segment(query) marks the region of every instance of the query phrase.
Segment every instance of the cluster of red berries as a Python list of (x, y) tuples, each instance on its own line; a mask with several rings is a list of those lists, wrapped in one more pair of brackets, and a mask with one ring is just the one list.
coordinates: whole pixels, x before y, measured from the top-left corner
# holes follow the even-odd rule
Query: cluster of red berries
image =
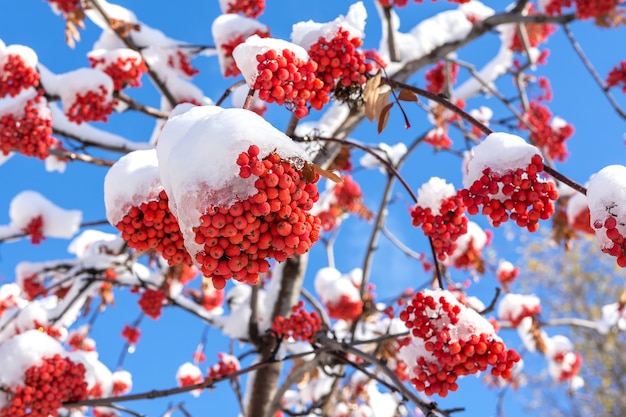
[(141, 251), (154, 249), (165, 258), (170, 266), (180, 264), (187, 265), (191, 264), (191, 257), (185, 248), (182, 234), (177, 219), (171, 212), (168, 205), (169, 199), (165, 191), (161, 190), (157, 198), (143, 203), (138, 207), (132, 206), (128, 212), (115, 226), (122, 234), (122, 238), (126, 240), (131, 248)]
[(473, 268), (480, 267), (482, 260), (482, 250), (483, 246), (479, 246), (475, 244), (475, 239), (472, 237), (470, 237), (468, 242), (463, 248), (462, 253), (456, 253), (459, 249), (458, 244), (452, 259), (452, 266), (458, 269), (469, 270)]
[(451, 255), (457, 247), (456, 240), (467, 232), (467, 226), (468, 220), (465, 214), (466, 208), (462, 198), (456, 194), (442, 200), (439, 212), (441, 214), (433, 214), (432, 209), (428, 207), (425, 208), (417, 205), (411, 209), (412, 224), (416, 227), (420, 227), (426, 236), (430, 237), (438, 259), (444, 261), (448, 255)]
[[(418, 353), (417, 364), (413, 365), (411, 382), (417, 390), (429, 395), (437, 394), (443, 397), (458, 388), (456, 381), (459, 377), (484, 371), (491, 366), (491, 374), (505, 378), (510, 376), (513, 365), (521, 359), (515, 350), (506, 350), (505, 346), (493, 333), (479, 332), (468, 334), (463, 336), (457, 327), (472, 328), (472, 323), (462, 322), (460, 316), (465, 308), (465, 314), (472, 312), (451, 297), (435, 297), (419, 292), (399, 315), (414, 338), (421, 339), (425, 353)], [(479, 320), (485, 320), (476, 313), (475, 317)], [(410, 349), (412, 345), (403, 348)]]
[(257, 193), (242, 201), (238, 201), (229, 207), (220, 207), (210, 206), (200, 220), (200, 226), (194, 228), (195, 242), (204, 248), (196, 254), (196, 259), (204, 276), (212, 278), (215, 289), (223, 289), (227, 279), (233, 278), (241, 282), (254, 283), (258, 282), (258, 274), (265, 272), (270, 268), (266, 258), (272, 258), (281, 263), (294, 254), (299, 255), (306, 253), (318, 239), (320, 223), (319, 219), (308, 212), (319, 197), (315, 182), (320, 178), (316, 173), (312, 182), (307, 182), (302, 171), (295, 168), (293, 164), (282, 159), (278, 154), (272, 153), (262, 160), (257, 159), (260, 151), (259, 146), (251, 145), (247, 152), (242, 152), (236, 161), (240, 168), (239, 176), (245, 179), (253, 176), (258, 177), (254, 183)]
[(511, 264), (507, 262), (503, 262), (498, 265), (496, 272), (496, 277), (499, 283), (506, 289), (507, 286), (515, 281), (519, 274), (519, 268), (515, 267)]
[(262, 38), (266, 38), (270, 35), (269, 32), (258, 30), (247, 34), (245, 36), (242, 34), (231, 39), (219, 45), (221, 50), (225, 68), (223, 76), (227, 77), (231, 76), (234, 77), (240, 75), (241, 72), (232, 56), (232, 52), (238, 45), (242, 43), (250, 36), (256, 35)]
[(68, 14), (75, 11), (80, 8), (81, 0), (46, 0), (50, 3), (54, 4), (59, 10), (65, 14)]
[(252, 89), (259, 91), (259, 99), (269, 103), (276, 103), (280, 105), (287, 105), (297, 118), (304, 118), (308, 113), (307, 104), (319, 111), (330, 99), (324, 89), (324, 82), (316, 76), (318, 66), (316, 62), (312, 60), (304, 61), (296, 56), (292, 50), (285, 49), (280, 53), (271, 49), (256, 56), (258, 64), (257, 68), (258, 72)]
[(292, 338), (297, 341), (307, 341), (313, 344), (316, 333), (322, 329), (322, 322), (316, 311), (310, 312), (304, 311), (304, 302), (300, 301), (291, 308), (291, 314), (286, 318), (278, 315), (270, 327), (276, 336), (283, 339)]
[[(494, 172), (488, 167), (484, 169), (482, 177), (474, 182), (469, 189), (462, 189), (458, 192), (471, 215), (479, 213), (479, 207), (482, 206), (482, 214), (489, 217), (494, 227), (498, 227), (510, 218), (520, 227), (526, 227), (531, 233), (539, 228), (538, 221), (549, 219), (554, 212), (554, 203), (559, 198), (554, 183), (540, 179), (538, 173), (543, 171), (543, 163), (540, 155), (535, 153), (525, 170), (520, 168), (500, 174)], [(502, 198), (493, 198), (501, 194)]]
[(435, 67), (425, 72), (425, 78), (427, 82), (426, 89), (431, 92), (436, 94), (440, 94), (444, 93), (444, 88), (446, 84), (453, 85), (456, 81), (458, 74), (458, 65), (454, 63), (446, 65), (446, 62), (438, 62)]
[(115, 372), (113, 375), (113, 381), (112, 392), (113, 396), (117, 396), (122, 395), (128, 393), (131, 389), (131, 387), (126, 379), (118, 377), (119, 372)]
[(545, 6), (545, 13), (553, 15), (562, 15), (562, 9), (571, 7), (575, 4), (577, 16), (583, 19), (591, 18), (607, 14), (616, 8), (617, 4), (622, 1), (620, 0), (553, 0)]
[(626, 60), (622, 61), (610, 71), (606, 80), (607, 85), (609, 88), (622, 84), (622, 92), (626, 93)]
[(138, 303), (142, 311), (147, 315), (152, 318), (156, 320), (160, 317), (162, 311), (163, 303), (166, 297), (165, 293), (163, 291), (146, 288), (142, 293), (139, 299)]
[(363, 196), (362, 191), (358, 183), (354, 181), (350, 175), (343, 176), (343, 182), (335, 185), (332, 191), (334, 199), (329, 205), (327, 209), (317, 214), (321, 222), (321, 226), (324, 231), (330, 231), (334, 229), (341, 218), (345, 213), (357, 214), (362, 217), (369, 218), (372, 214), (367, 210), (363, 204)]
[(552, 115), (548, 108), (535, 101), (532, 101), (528, 110), (523, 117), (526, 123), (520, 123), (520, 128), (524, 129), (528, 128), (526, 124), (530, 125), (530, 141), (536, 146), (545, 150), (545, 151), (550, 158), (560, 161), (564, 161), (568, 155), (565, 143), (574, 133), (574, 127), (570, 124), (564, 123), (560, 126), (551, 126)]
[(22, 112), (16, 114), (12, 113), (6, 113), (0, 116), (0, 152), (7, 156), (12, 150), (27, 156), (33, 156), (43, 160), (49, 156), (49, 148), (57, 142), (52, 136), (52, 119), (48, 109), (43, 107), (45, 99), (39, 96), (27, 101)]
[(136, 345), (138, 342), (141, 335), (141, 334), (140, 330), (136, 327), (131, 327), (130, 325), (126, 325), (123, 329), (121, 334), (124, 339), (131, 345)]
[(208, 373), (207, 377), (211, 379), (216, 379), (221, 378), (240, 370), (240, 364), (236, 357), (231, 355), (220, 352), (218, 353), (219, 361), (214, 365), (208, 369)]
[(16, 387), (5, 387), (4, 389), (11, 397), (10, 402), (0, 410), (0, 417), (20, 417), (24, 416), (37, 417), (58, 417), (58, 410), (64, 402), (80, 401), (86, 398), (88, 393), (85, 378), (85, 368), (83, 364), (73, 362), (69, 359), (57, 354), (43, 359), (41, 365), (33, 365), (25, 371), (23, 384)]
[(45, 296), (47, 293), (45, 286), (38, 278), (38, 274), (33, 274), (22, 279), (22, 291), (30, 301), (31, 300), (39, 296)]
[(184, 373), (177, 375), (178, 385), (182, 387), (190, 386), (202, 383), (204, 380), (202, 373), (197, 367), (194, 366), (186, 368)]
[(324, 303), (330, 318), (348, 321), (354, 321), (363, 313), (363, 301), (359, 298), (353, 298), (343, 293), (336, 302), (331, 302), (327, 301)]
[(590, 217), (591, 219), (589, 207), (587, 207), (579, 211), (576, 215), (569, 223), (572, 228), (577, 231), (590, 234), (595, 234), (595, 230), (589, 225), (591, 224)]
[(106, 122), (109, 115), (113, 113), (115, 101), (110, 98), (110, 92), (101, 84), (97, 89), (88, 91), (83, 94), (77, 92), (75, 99), (65, 113), (69, 120), (79, 124), (91, 121), (101, 121)]
[(453, 143), (451, 139), (448, 134), (447, 124), (446, 126), (432, 129), (429, 131), (424, 139), (424, 142), (429, 144), (435, 148), (448, 149), (452, 146)]
[(199, 73), (200, 71), (192, 66), (188, 57), (183, 51), (177, 50), (175, 54), (168, 57), (168, 66), (177, 70), (181, 71), (185, 76), (191, 77)]
[(226, 13), (238, 13), (250, 18), (255, 18), (262, 14), (266, 7), (265, 0), (230, 0), (227, 5)]
[[(555, 25), (532, 23), (524, 25), (529, 46), (533, 48), (546, 41), (548, 37), (556, 31)], [(525, 51), (524, 45), (521, 38), (518, 30), (516, 30), (514, 34), (509, 47), (512, 51), (521, 53)], [(528, 7), (528, 15), (535, 15), (536, 13), (532, 4)]]
[(558, 382), (562, 382), (570, 380), (574, 377), (579, 373), (582, 362), (582, 356), (577, 352), (557, 352), (551, 359), (552, 361), (560, 366), (556, 379)]
[(74, 351), (80, 351), (91, 352), (95, 351), (95, 345), (94, 341), (86, 336), (83, 332), (79, 331), (73, 331), (68, 335), (67, 344)]
[(9, 95), (13, 97), (17, 96), (22, 90), (32, 87), (36, 87), (39, 83), (39, 74), (36, 69), (26, 64), (20, 55), (16, 54), (8, 54), (4, 59), (4, 64), (0, 69), (0, 98)]
[(373, 70), (373, 64), (366, 61), (366, 55), (358, 49), (362, 44), (362, 40), (358, 37), (352, 37), (349, 31), (340, 28), (331, 40), (320, 36), (318, 41), (310, 47), (308, 53), (311, 59), (317, 63), (316, 76), (324, 82), (323, 91), (327, 94), (333, 93), (340, 99), (349, 99), (361, 91), (362, 87), (367, 81), (366, 74)]
[[(618, 225), (616, 217), (612, 216), (608, 216), (603, 223), (598, 219), (593, 226), (597, 229), (606, 228), (606, 236), (613, 243), (611, 247), (603, 247), (602, 251), (616, 258), (617, 258), (617, 264), (621, 267), (626, 267), (626, 240), (617, 227)], [(619, 225), (623, 227), (623, 224)]]
[(33, 244), (40, 244), (45, 238), (43, 231), (43, 219), (42, 215), (38, 215), (30, 220), (28, 224), (22, 230), (22, 232), (30, 236), (31, 242)]
[(202, 298), (202, 306), (209, 312), (219, 307), (221, 307), (224, 301), (224, 290), (213, 289), (213, 290), (209, 292), (205, 291)]
[(105, 59), (104, 57), (99, 58), (94, 56), (88, 56), (92, 68), (100, 70), (110, 76), (113, 81), (114, 91), (119, 91), (127, 86), (136, 87), (141, 86), (140, 79), (143, 73), (147, 72), (147, 67), (141, 56), (118, 57), (115, 61)]

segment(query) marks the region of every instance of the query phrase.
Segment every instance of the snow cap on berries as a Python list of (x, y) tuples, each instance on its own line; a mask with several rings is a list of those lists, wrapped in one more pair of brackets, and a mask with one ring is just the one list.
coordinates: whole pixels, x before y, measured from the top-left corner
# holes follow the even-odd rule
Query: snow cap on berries
[(107, 220), (114, 225), (121, 221), (131, 207), (137, 207), (149, 200), (157, 198), (162, 188), (158, 166), (157, 153), (155, 149), (133, 151), (121, 157), (107, 172), (104, 182), (104, 196)]
[(346, 16), (341, 15), (331, 22), (325, 23), (318, 23), (311, 20), (294, 24), (292, 28), (291, 38), (294, 43), (299, 45), (308, 50), (309, 48), (321, 38), (331, 40), (340, 29), (350, 32), (351, 38), (358, 38), (362, 39), (365, 35), (364, 31), (367, 15), (367, 11), (362, 2), (359, 1), (351, 5)]
[(501, 132), (497, 132), (489, 135), (473, 149), (467, 160), (466, 171), (463, 180), (464, 187), (468, 188), (476, 181), (480, 179), (485, 168), (490, 168), (493, 173), (501, 174), (518, 168), (525, 169), (535, 154), (540, 154), (539, 150), (534, 146), (529, 144), (522, 138), (518, 136)]
[(301, 147), (254, 112), (242, 109), (225, 109), (215, 106), (197, 106), (169, 119), (162, 130), (157, 147), (158, 163), (162, 182), (169, 199), (169, 207), (178, 220), (185, 239), (185, 245), (192, 257), (202, 248), (196, 244), (192, 228), (197, 226), (204, 211), (208, 206), (223, 206), (228, 207), (237, 201), (241, 201), (258, 192), (254, 185), (256, 178), (250, 177), (245, 179), (239, 176), (239, 167), (236, 162), (240, 153), (246, 152), (251, 145), (256, 145), (260, 149), (259, 158), (263, 158), (273, 152), (284, 159), (298, 161), (307, 161), (308, 157)]
[(60, 75), (58, 79), (58, 92), (60, 96), (64, 112), (67, 112), (75, 102), (78, 94), (84, 94), (89, 91), (100, 91), (101, 85), (107, 92), (103, 104), (111, 103), (113, 100), (112, 94), (113, 90), (113, 81), (110, 76), (99, 70), (90, 68), (81, 68), (76, 70)]
[(511, 322), (513, 326), (517, 326), (524, 317), (532, 316), (539, 313), (541, 309), (540, 301), (539, 298), (534, 295), (528, 295), (508, 293), (499, 302), (497, 313), (500, 320), (505, 320)]
[(626, 235), (626, 203), (626, 167), (621, 165), (612, 165), (604, 168), (592, 176), (587, 187), (587, 200), (590, 211), (590, 224), (595, 226), (596, 222), (601, 226), (596, 228), (596, 239), (602, 248), (609, 248), (613, 246), (613, 242), (607, 237), (606, 233), (605, 220), (610, 217), (616, 218), (616, 228), (622, 236)]
[(423, 208), (430, 208), (433, 215), (441, 215), (440, 210), (442, 201), (455, 195), (455, 190), (454, 185), (446, 183), (446, 180), (438, 177), (431, 177), (429, 181), (424, 184), (418, 189), (417, 196), (417, 205)]
[(43, 222), (41, 228), (41, 233), (45, 236), (57, 238), (71, 238), (79, 229), (82, 218), (82, 212), (78, 210), (66, 210), (59, 207), (48, 200), (39, 193), (34, 191), (26, 190), (15, 196), (11, 202), (9, 210), (9, 214), (11, 221), (10, 225), (15, 230), (24, 230), (34, 218), (41, 216)]
[(253, 34), (260, 33), (269, 34), (269, 28), (257, 20), (236, 14), (222, 14), (215, 19), (212, 24), (212, 35), (217, 48), (217, 53), (221, 71), (223, 75), (227, 74), (228, 67), (233, 58), (229, 56), (226, 56), (222, 46), (234, 41), (239, 37), (243, 37), (243, 40)]
[(296, 57), (306, 62), (309, 58), (307, 51), (299, 45), (281, 39), (271, 38), (261, 38), (257, 34), (249, 37), (246, 41), (238, 45), (233, 51), (233, 56), (237, 65), (246, 81), (249, 88), (253, 88), (258, 72), (257, 66), (258, 62), (256, 58), (258, 54), (263, 54), (270, 50), (274, 50), (280, 54), (285, 49), (292, 51)]

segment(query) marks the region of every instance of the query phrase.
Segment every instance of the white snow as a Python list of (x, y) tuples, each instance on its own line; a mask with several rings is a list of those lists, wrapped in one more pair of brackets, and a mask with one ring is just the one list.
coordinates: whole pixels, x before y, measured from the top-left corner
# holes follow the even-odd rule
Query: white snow
[(233, 58), (225, 56), (222, 45), (229, 43), (241, 36), (245, 39), (256, 32), (265, 33), (269, 35), (269, 27), (261, 23), (255, 19), (249, 18), (236, 14), (222, 14), (213, 21), (211, 29), (214, 42), (217, 48), (218, 59), (223, 76)]
[(66, 210), (57, 206), (35, 191), (25, 190), (14, 197), (9, 207), (10, 225), (14, 230), (24, 230), (33, 219), (41, 215), (43, 220), (42, 232), (44, 236), (58, 238), (71, 238), (79, 229), (82, 218), (82, 212), (78, 210)]
[(304, 22), (299, 22), (293, 25), (291, 36), (292, 41), (307, 50), (321, 38), (331, 40), (340, 29), (350, 32), (351, 38), (358, 38), (362, 39), (365, 35), (365, 23), (367, 16), (367, 11), (362, 2), (359, 1), (351, 5), (346, 16), (342, 15), (330, 22), (326, 23), (318, 23), (311, 20)]
[(446, 180), (438, 177), (431, 177), (429, 181), (423, 184), (417, 191), (417, 206), (424, 208), (430, 208), (433, 215), (441, 215), (440, 210), (442, 202), (446, 199), (455, 195), (456, 192), (453, 184), (447, 184)]
[(72, 240), (68, 246), (68, 252), (75, 255), (79, 258), (98, 254), (102, 252), (104, 246), (106, 249), (106, 244), (121, 239), (116, 235), (92, 229), (84, 230)]
[(341, 297), (346, 297), (352, 301), (356, 301), (360, 300), (360, 295), (358, 285), (362, 276), (362, 270), (359, 268), (354, 269), (347, 274), (343, 274), (335, 268), (330, 267), (326, 267), (319, 270), (316, 275), (314, 281), (315, 290), (319, 297), (325, 304), (334, 305), (341, 301)]
[[(588, 209), (587, 198), (584, 194), (576, 192), (569, 199), (566, 208), (566, 214), (569, 225), (574, 224), (577, 217), (586, 210)], [(594, 226), (590, 225), (592, 228)]]
[(478, 251), (482, 250), (489, 240), (489, 236), (485, 232), (480, 225), (470, 220), (467, 224), (467, 232), (459, 237), (456, 241), (457, 247), (452, 254), (449, 255), (445, 262), (447, 264), (453, 264), (457, 258), (467, 252), (471, 248)]
[[(598, 331), (602, 334), (608, 334), (612, 328), (616, 327), (620, 331), (626, 331), (626, 308), (618, 303), (613, 303), (602, 306), (602, 317), (596, 322)], [(0, 287), (0, 293), (2, 288)], [(0, 295), (0, 301), (2, 298)]]
[(524, 314), (528, 315), (539, 311), (540, 307), (540, 299), (534, 295), (506, 293), (500, 301), (498, 306), (497, 313), (499, 320), (504, 320), (512, 322), (517, 322)]
[(106, 91), (106, 95), (103, 104), (107, 104), (113, 101), (112, 93), (113, 91), (113, 80), (105, 73), (99, 70), (90, 68), (81, 68), (70, 72), (59, 75), (58, 82), (58, 93), (61, 98), (62, 106), (64, 111), (68, 111), (71, 106), (75, 103), (78, 94), (83, 95), (89, 91), (97, 92), (98, 96), (102, 94), (100, 87), (104, 87)]
[(34, 50), (27, 46), (16, 44), (12, 44), (3, 48), (0, 44), (0, 68), (4, 67), (4, 66), (8, 59), (9, 55), (15, 55), (20, 57), (26, 67), (30, 68), (34, 68), (37, 66), (38, 60), (37, 54)]
[(534, 146), (529, 144), (522, 138), (518, 136), (502, 132), (498, 132), (488, 135), (483, 141), (473, 148), (466, 167), (467, 171), (463, 179), (464, 188), (468, 188), (483, 175), (483, 170), (488, 167), (493, 172), (501, 175), (507, 172), (520, 168), (525, 169), (535, 154), (540, 154), (539, 150)]
[[(401, 142), (391, 146), (385, 143), (378, 143), (378, 149), (374, 149), (371, 151), (375, 152), (388, 161), (392, 166), (396, 167), (401, 157), (407, 152), (407, 148), (405, 144)], [(374, 168), (378, 167), (381, 173), (386, 173), (386, 168), (376, 157), (369, 153), (367, 153), (359, 159), (359, 163), (365, 168)]]
[(121, 157), (108, 171), (104, 180), (104, 197), (107, 219), (112, 225), (116, 225), (129, 211), (131, 207), (138, 207), (143, 203), (156, 199), (163, 188), (160, 178), (156, 149), (133, 151)]

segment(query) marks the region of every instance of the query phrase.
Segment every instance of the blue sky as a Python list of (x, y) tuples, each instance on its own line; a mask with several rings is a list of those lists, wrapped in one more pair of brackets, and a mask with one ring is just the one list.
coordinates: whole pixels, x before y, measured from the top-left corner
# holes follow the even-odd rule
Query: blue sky
[[(571, 155), (566, 162), (557, 164), (557, 169), (583, 184), (593, 173), (610, 164), (623, 164), (626, 154), (624, 143), (626, 129), (575, 55), (563, 33), (559, 31), (550, 40), (549, 66), (538, 68), (537, 74), (550, 78), (554, 95), (550, 108), (557, 115), (572, 123), (577, 131), (567, 145)], [(0, 167), (0, 224), (8, 224), (8, 204), (16, 194), (25, 189), (38, 191), (62, 208), (83, 210), (84, 221), (104, 220), (103, 182), (106, 169), (77, 162), (70, 164), (64, 174), (46, 172), (40, 160), (16, 156)], [(41, 62), (54, 72), (61, 73), (88, 65), (86, 55), (99, 35), (99, 30), (89, 21), (74, 51), (63, 43), (63, 20), (42, 0), (9, 1), (4, 6), (0, 37), (5, 44), (24, 44), (36, 50)], [(135, 353), (126, 358), (125, 368), (134, 374), (134, 392), (174, 386), (176, 368), (190, 358), (205, 326), (186, 314), (168, 309), (158, 322), (145, 318), (142, 325), (143, 336)], [(189, 0), (182, 2), (161, 1), (141, 2), (126, 0), (117, 3), (133, 10), (140, 20), (176, 39), (193, 44), (211, 44), (211, 22), (219, 14), (218, 1)], [(417, 262), (411, 261), (383, 238), (376, 253), (372, 278), (381, 297), (390, 297), (409, 287), (420, 285), (429, 279)], [(267, 10), (259, 19), (270, 26), (273, 37), (288, 38), (293, 23), (303, 20), (328, 21), (347, 11), (351, 1), (269, 1)], [(132, 321), (139, 313), (135, 295), (120, 292), (115, 306), (99, 318), (93, 333), (103, 362), (114, 369), (123, 341), (118, 335), (124, 324)], [(612, 67), (625, 58), (621, 50), (605, 46), (623, 44), (625, 30), (611, 31), (596, 28), (589, 23), (574, 23), (571, 29), (603, 78)], [(198, 399), (185, 395), (169, 399), (131, 403), (127, 406), (150, 416), (160, 415), (170, 403), (184, 402), (194, 417), (204, 416), (209, 408), (223, 415), (235, 415), (237, 406), (230, 389), (224, 384), (212, 392), (206, 392)], [(402, 172), (415, 190), (432, 176), (441, 176), (461, 187), (459, 158), (444, 154), (434, 155), (432, 148), (423, 146), (416, 151)], [(34, 261), (67, 258), (67, 240), (48, 239), (37, 247), (25, 241), (0, 245), (0, 283), (13, 281), (15, 264), (23, 260)], [(364, 142), (408, 143), (430, 127), (421, 110), (407, 105), (411, 128), (405, 131), (399, 112), (392, 113), (388, 130), (378, 137), (374, 124), (366, 121), (353, 133), (353, 137)], [(336, 244), (337, 269), (345, 272), (361, 265), (371, 224), (351, 218), (344, 224)], [(487, 390), (477, 378), (467, 377), (459, 391), (439, 403), (444, 407), (465, 406), (467, 416), (495, 414), (495, 391)], [(407, 210), (411, 200), (401, 188), (395, 187), (397, 198), (391, 208), (388, 226), (399, 238), (419, 251), (427, 251), (425, 240), (417, 230), (407, 227), (410, 221)], [(148, 141), (154, 122), (144, 115), (112, 115), (110, 123), (95, 125), (138, 142)], [(220, 77), (216, 57), (198, 57), (193, 64), (202, 71), (194, 80), (209, 98), (217, 99), (231, 82)], [(363, 185), (366, 205), (373, 210), (378, 206), (384, 179), (377, 171), (360, 171), (354, 177)], [(400, 11), (403, 30), (407, 30), (424, 18), (451, 5), (426, 3), (411, 4)], [(491, 57), (490, 48), (497, 47), (497, 36), (487, 35), (484, 43), (469, 46), (458, 53), (460, 58), (480, 65)], [(377, 47), (380, 31), (372, 0), (364, 3), (370, 13), (366, 30), (365, 48)], [(206, 365), (215, 362), (217, 351), (228, 349), (227, 341), (213, 328), (209, 334)], [(142, 89), (127, 91), (133, 96), (157, 107), (159, 99), (145, 76)], [(517, 252), (498, 230), (493, 245), (499, 255), (513, 261)], [(494, 277), (489, 276), (472, 289), (488, 304), (495, 285)], [(309, 285), (316, 268), (325, 266), (326, 257), (321, 244), (312, 250)], [(280, 129), (287, 124), (287, 112), (273, 106), (266, 117)], [(522, 393), (512, 394), (506, 408), (508, 416), (521, 415)], [(494, 99), (480, 98), (469, 107), (492, 104)], [(423, 71), (411, 80), (423, 87)], [(624, 95), (614, 89), (614, 93), (622, 105), (626, 106)], [(512, 87), (504, 79), (501, 88), (512, 92)], [(502, 2), (492, 1), (485, 3), (500, 8)], [(510, 338), (513, 348), (518, 341), (514, 334)], [(114, 232), (113, 227), (101, 227), (104, 231)], [(537, 371), (543, 362), (539, 357)]]

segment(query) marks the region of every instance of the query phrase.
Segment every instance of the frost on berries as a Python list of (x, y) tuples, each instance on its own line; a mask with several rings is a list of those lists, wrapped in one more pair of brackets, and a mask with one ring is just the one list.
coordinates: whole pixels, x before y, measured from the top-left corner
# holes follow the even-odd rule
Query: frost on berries
[(363, 303), (361, 299), (359, 289), (362, 279), (362, 270), (358, 268), (354, 269), (347, 274), (343, 274), (335, 268), (327, 267), (319, 270), (315, 277), (314, 284), (316, 292), (327, 309), (330, 318), (352, 321), (356, 320), (361, 314), (363, 310)]
[[(212, 279), (215, 288), (222, 289), (230, 278), (249, 283), (258, 283), (259, 274), (268, 271), (270, 258), (282, 262), (290, 256), (307, 252), (319, 236), (319, 219), (308, 213), (319, 196), (315, 182), (320, 177), (315, 174), (311, 181), (304, 177), (303, 169), (308, 158), (302, 148), (255, 113), (241, 109), (223, 109), (211, 106), (193, 108), (169, 120), (162, 131), (157, 149), (162, 182), (170, 199), (170, 208), (179, 220), (186, 247), (203, 275)], [(189, 155), (205, 155), (205, 158), (190, 158)]]
[(602, 169), (591, 177), (587, 190), (587, 201), (590, 212), (590, 223), (595, 230), (595, 237), (603, 252), (607, 253), (616, 258), (617, 263), (621, 268), (626, 267), (626, 242), (624, 238), (626, 234), (626, 206), (624, 198), (626, 194), (626, 167), (619, 165), (612, 165)]
[[(176, 379), (179, 387), (184, 387), (198, 384), (203, 382), (204, 378), (201, 370), (195, 365), (190, 362), (186, 362), (179, 367), (176, 374)], [(196, 396), (196, 397), (200, 395), (201, 391), (197, 389), (191, 392), (192, 395)]]
[(112, 377), (113, 386), (112, 387), (112, 394), (115, 396), (123, 395), (131, 391), (132, 387), (132, 376), (129, 372), (124, 370), (122, 370), (113, 372)]
[(501, 260), (498, 264), (496, 271), (496, 277), (498, 281), (503, 287), (507, 291), (508, 286), (514, 282), (519, 274), (519, 268), (514, 266), (510, 261)]
[(38, 61), (37, 55), (31, 48), (20, 45), (10, 45), (6, 47), (0, 42), (0, 99), (7, 95), (14, 97), (24, 90), (33, 87), (39, 86), (39, 74), (36, 69)]
[(439, 260), (444, 261), (446, 257), (454, 252), (457, 246), (455, 242), (461, 236), (466, 233), (468, 220), (464, 213), (466, 209), (461, 198), (456, 193), (453, 185), (438, 177), (433, 177), (419, 188), (416, 206), (411, 209), (412, 224), (416, 227), (420, 227), (426, 236), (430, 238), (436, 254)]
[(562, 335), (558, 335), (545, 339), (546, 347), (545, 355), (548, 361), (548, 370), (553, 379), (558, 382), (572, 381), (579, 373), (582, 362), (582, 358), (580, 353), (576, 352), (572, 343), (568, 338)]
[(91, 121), (107, 121), (109, 116), (113, 111), (115, 101), (112, 95), (114, 87), (114, 83), (110, 76), (99, 70), (90, 68), (82, 68), (62, 75), (59, 82), (62, 86), (59, 91), (64, 112), (68, 119), (78, 124)]
[(212, 28), (212, 35), (217, 49), (217, 53), (221, 71), (224, 77), (233, 77), (238, 76), (241, 72), (237, 66), (233, 57), (233, 50), (250, 36), (257, 35), (260, 37), (269, 37), (270, 31), (268, 27), (254, 19), (234, 14), (224, 14), (219, 16), (213, 21)]
[(539, 298), (533, 295), (527, 295), (508, 293), (500, 300), (497, 312), (499, 320), (509, 321), (513, 327), (517, 327), (524, 318), (534, 316), (540, 313), (541, 307)]
[(33, 244), (39, 244), (46, 236), (57, 238), (71, 238), (79, 229), (82, 218), (82, 212), (75, 210), (66, 210), (57, 206), (35, 191), (26, 190), (21, 192), (12, 199), (9, 209), (10, 225), (12, 229), (23, 232), (29, 236)]
[(113, 81), (113, 90), (119, 91), (126, 87), (137, 87), (141, 86), (140, 79), (143, 73), (147, 72), (147, 67), (140, 53), (131, 49), (126, 48), (110, 49), (97, 49), (92, 51), (87, 55), (92, 68), (100, 70), (109, 76)]
[(300, 301), (296, 305), (292, 306), (290, 315), (286, 317), (278, 315), (272, 324), (271, 328), (278, 338), (285, 339), (291, 339), (297, 341), (307, 341), (313, 344), (316, 333), (322, 329), (322, 321), (316, 311), (309, 312), (304, 309), (304, 302)]
[(475, 311), (458, 302), (454, 295), (444, 290), (426, 290), (416, 294), (399, 316), (410, 332), (410, 343), (400, 349), (399, 356), (408, 364), (410, 380), (417, 390), (429, 395), (437, 394), (444, 397), (450, 392), (458, 389), (457, 378), (491, 369), (491, 375), (507, 378), (511, 376), (511, 369), (521, 358), (514, 350), (507, 350), (504, 344), (496, 334), (492, 324)]
[(208, 369), (208, 378), (214, 379), (221, 378), (240, 370), (241, 368), (239, 360), (234, 356), (223, 352), (219, 352), (218, 357), (219, 359), (217, 363), (212, 366)]
[(49, 149), (58, 141), (52, 137), (52, 116), (46, 99), (33, 88), (21, 91), (16, 97), (3, 98), (0, 102), (0, 153), (6, 156), (11, 152), (17, 152), (27, 156), (32, 156), (44, 160), (49, 156)]
[(524, 227), (532, 232), (538, 229), (540, 220), (547, 220), (554, 212), (554, 202), (558, 196), (554, 183), (539, 176), (543, 169), (543, 163), (538, 149), (524, 141), (521, 137), (504, 133), (491, 133), (485, 140), (475, 147), (467, 162), (463, 183), (466, 188), (458, 191), (470, 214), (474, 215), (481, 211), (496, 228), (511, 218), (520, 227)]
[(84, 364), (70, 358), (59, 343), (45, 334), (37, 330), (30, 330), (14, 337), (0, 345), (0, 389), (4, 392), (0, 397), (0, 417), (15, 417), (28, 415), (32, 417), (56, 417), (64, 402), (79, 401), (86, 398), (88, 393), (88, 385), (86, 381), (86, 368)]
[(266, 102), (284, 105), (293, 112), (296, 117), (303, 118), (308, 114), (308, 105), (318, 110), (330, 100), (324, 89), (324, 82), (316, 76), (317, 63), (309, 58), (306, 50), (298, 45), (280, 39), (268, 38), (263, 38), (253, 35), (237, 46), (232, 52), (237, 66), (241, 71), (249, 88), (258, 91), (259, 98)]
[(133, 151), (123, 156), (110, 168), (105, 177), (104, 185), (105, 205), (107, 218), (121, 233), (123, 239), (127, 241), (130, 247), (141, 252), (155, 250), (167, 260), (169, 265), (175, 265), (180, 264), (191, 265), (191, 258), (184, 246), (183, 236), (176, 218), (169, 209), (169, 199), (161, 184), (156, 149)]

